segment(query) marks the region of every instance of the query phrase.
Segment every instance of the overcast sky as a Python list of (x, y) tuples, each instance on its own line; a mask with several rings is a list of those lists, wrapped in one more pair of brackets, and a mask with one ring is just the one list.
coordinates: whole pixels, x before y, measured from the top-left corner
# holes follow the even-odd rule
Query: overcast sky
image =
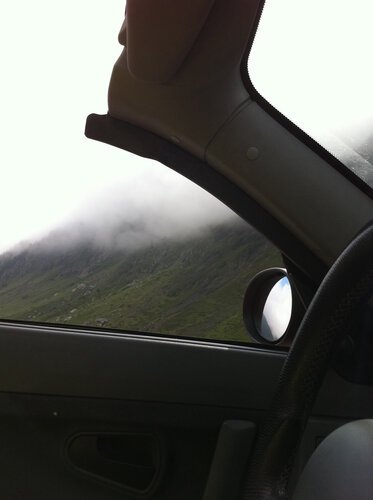
[[(181, 187), (177, 176), (163, 167), (84, 137), (85, 117), (92, 112), (103, 113), (107, 111), (106, 95), (112, 67), (121, 50), (116, 38), (124, 15), (125, 0), (67, 0), (58, 3), (52, 0), (16, 0), (3, 3), (0, 16), (1, 78), (0, 106), (1, 112), (0, 129), (1, 137), (0, 160), (1, 187), (0, 206), (0, 252), (21, 241), (38, 237), (87, 213), (98, 212), (112, 200), (118, 198), (122, 186), (124, 197), (129, 186), (133, 197), (135, 186), (140, 200), (143, 188), (149, 191), (149, 182), (141, 182), (146, 177), (167, 188), (157, 196), (166, 206), (168, 198), (176, 205), (186, 196), (195, 201), (191, 217), (205, 222), (201, 214), (210, 210), (206, 223), (210, 220), (211, 212), (224, 219), (228, 213), (186, 180)], [(369, 0), (313, 0), (269, 0), (250, 62), (250, 72), (255, 85), (277, 107), (299, 123), (311, 128), (320, 123), (320, 109), (323, 113), (322, 124), (329, 122), (329, 128), (352, 128), (362, 134), (373, 115), (365, 102), (373, 87), (371, 56), (372, 38), (371, 22), (373, 1)], [(185, 204), (177, 213), (186, 218)], [(328, 21), (320, 22), (321, 13), (328, 16)], [(292, 22), (297, 14), (303, 22)], [(313, 50), (319, 52), (317, 66)], [(176, 199), (173, 191), (180, 194)]]
[(252, 80), (257, 89), (277, 108), (306, 130), (321, 135), (319, 131), (338, 132), (348, 130), (362, 135), (372, 133), (373, 113), (371, 96), (373, 85), (373, 69), (371, 53), (373, 42), (372, 20), (373, 16), (373, 0), (267, 0), (251, 54), (249, 67)]

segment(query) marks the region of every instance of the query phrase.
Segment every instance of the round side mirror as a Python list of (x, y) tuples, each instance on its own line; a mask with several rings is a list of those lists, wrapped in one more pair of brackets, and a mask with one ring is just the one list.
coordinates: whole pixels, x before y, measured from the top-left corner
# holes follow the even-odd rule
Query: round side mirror
[(270, 342), (277, 342), (284, 336), (289, 326), (291, 320), (293, 300), (291, 286), (288, 277), (283, 277), (277, 281), (269, 293), (263, 309), (260, 328), (260, 333), (263, 338)]
[(243, 313), (246, 328), (251, 337), (260, 342), (274, 344), (280, 343), (284, 344), (289, 343), (290, 332), (294, 333), (300, 321), (302, 314), (302, 308), (297, 294), (293, 291), (290, 280), (285, 269), (279, 268), (271, 268), (256, 275), (249, 285), (245, 295)]

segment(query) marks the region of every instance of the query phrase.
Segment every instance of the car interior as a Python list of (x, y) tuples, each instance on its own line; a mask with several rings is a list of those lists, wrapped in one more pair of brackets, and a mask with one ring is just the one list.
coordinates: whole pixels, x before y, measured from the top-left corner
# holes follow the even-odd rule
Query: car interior
[[(94, 258), (87, 246), (68, 246), (65, 233), (50, 233), (47, 254), (36, 243), (3, 253), (0, 240), (0, 496), (5, 499), (66, 500), (173, 500), (368, 499), (373, 495), (373, 176), (372, 127), (365, 133), (364, 148), (356, 145), (358, 133), (343, 142), (349, 157), (288, 117), (264, 96), (251, 78), (250, 63), (270, 15), (271, 0), (192, 0), (188, 2), (168, 2), (164, 0), (127, 0), (119, 36), (119, 59), (105, 62), (113, 67), (108, 89), (107, 113), (91, 109), (72, 132), (100, 158), (103, 184), (112, 154), (122, 161), (149, 161), (148, 180), (159, 167), (206, 191), (252, 228), (248, 233), (229, 216), (224, 230), (207, 231), (192, 245), (184, 237), (155, 254), (154, 238), (145, 250), (131, 249), (114, 261), (112, 283), (122, 294), (115, 305), (105, 280), (109, 271), (103, 267), (109, 251), (105, 245), (96, 264), (101, 285), (89, 281)], [(183, 203), (176, 184), (166, 185), (161, 197), (133, 182), (132, 194), (121, 194), (131, 207), (143, 202), (153, 211), (150, 226), (169, 242), (168, 217), (163, 224), (156, 207), (173, 195), (195, 226), (202, 223), (192, 197)], [(3, 136), (16, 135), (19, 149), (32, 128), (32, 120), (23, 125), (21, 110), (13, 99), (18, 128), (5, 126)], [(163, 256), (184, 279), (173, 280), (171, 292), (166, 292), (171, 266), (161, 275), (159, 259)], [(277, 10), (273, 18), (279, 32), (268, 34), (271, 51), (284, 29)], [(128, 323), (115, 322), (97, 302), (109, 304), (115, 318), (119, 305)], [(177, 294), (194, 307), (180, 317), (181, 305), (172, 301)], [(134, 240), (141, 238), (134, 228), (137, 219), (128, 219), (125, 228)], [(237, 310), (229, 321), (223, 315), (236, 295)], [(245, 254), (246, 237), (257, 246), (255, 258)], [(225, 258), (213, 266), (205, 255), (220, 251)], [(51, 130), (60, 118), (53, 113), (42, 118)], [(180, 263), (174, 255), (179, 245), (189, 246)], [(195, 287), (209, 265), (212, 272), (197, 292)], [(275, 85), (282, 79), (281, 63), (271, 73)], [(110, 224), (104, 217), (100, 223), (101, 236), (109, 234)], [(138, 295), (125, 306), (123, 298), (130, 287)], [(4, 192), (11, 163), (2, 162)], [(91, 77), (88, 85), (105, 96), (106, 91)], [(218, 279), (219, 270), (229, 276), (229, 288)], [(113, 195), (98, 202), (103, 206), (117, 203)], [(263, 256), (267, 247), (253, 230), (277, 252)], [(206, 302), (203, 297), (211, 292), (221, 302)], [(146, 289), (141, 287), (145, 272), (152, 273)], [(138, 327), (136, 316), (147, 318), (145, 328)], [(75, 229), (80, 238), (88, 230), (82, 224)], [(17, 202), (26, 213), (28, 209), (20, 195)], [(122, 276), (120, 259), (129, 259)], [(92, 319), (78, 315), (84, 306)], [(4, 216), (14, 225), (11, 208)], [(88, 58), (92, 40), (83, 45)], [(359, 11), (359, 1), (345, 15)], [(48, 106), (60, 97), (54, 90)], [(242, 271), (249, 258), (251, 274)], [(314, 14), (322, 25), (323, 14), (320, 10)], [(66, 38), (74, 27), (63, 26)], [(125, 275), (131, 276), (131, 284), (124, 283)], [(93, 67), (96, 53), (89, 54)], [(319, 28), (311, 25), (315, 38)], [(69, 183), (78, 183), (72, 173)]]

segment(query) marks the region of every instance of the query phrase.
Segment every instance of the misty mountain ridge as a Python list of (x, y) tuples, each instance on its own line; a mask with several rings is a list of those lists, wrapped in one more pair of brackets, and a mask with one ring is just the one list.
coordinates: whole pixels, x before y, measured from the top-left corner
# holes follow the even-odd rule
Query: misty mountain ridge
[[(39, 241), (0, 256), (0, 317), (4, 319), (110, 328), (196, 337), (218, 338), (230, 340), (249, 340), (242, 323), (242, 301), (247, 284), (253, 275), (267, 267), (281, 264), (279, 253), (260, 235), (244, 222), (236, 217), (222, 223), (208, 226), (186, 234), (172, 237), (161, 231), (149, 234), (148, 227), (134, 222), (123, 221), (114, 228), (107, 228), (104, 238), (90, 227), (79, 225), (54, 231)], [(108, 236), (114, 232), (117, 237), (110, 242)]]

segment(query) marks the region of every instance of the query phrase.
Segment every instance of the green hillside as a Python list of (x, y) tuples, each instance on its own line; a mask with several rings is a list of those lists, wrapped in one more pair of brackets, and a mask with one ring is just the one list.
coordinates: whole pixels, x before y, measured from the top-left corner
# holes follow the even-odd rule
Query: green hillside
[(244, 223), (238, 222), (228, 225), (221, 225), (207, 231), (204, 235), (178, 241), (169, 240), (135, 251), (100, 249), (94, 245), (86, 243), (77, 244), (65, 250), (48, 249), (48, 239), (17, 254), (9, 253), (0, 257), (0, 318), (8, 319), (99, 327), (178, 335), (177, 336), (245, 341), (249, 340), (242, 323), (242, 301), (247, 284), (251, 277), (264, 268), (282, 264), (278, 251)]

